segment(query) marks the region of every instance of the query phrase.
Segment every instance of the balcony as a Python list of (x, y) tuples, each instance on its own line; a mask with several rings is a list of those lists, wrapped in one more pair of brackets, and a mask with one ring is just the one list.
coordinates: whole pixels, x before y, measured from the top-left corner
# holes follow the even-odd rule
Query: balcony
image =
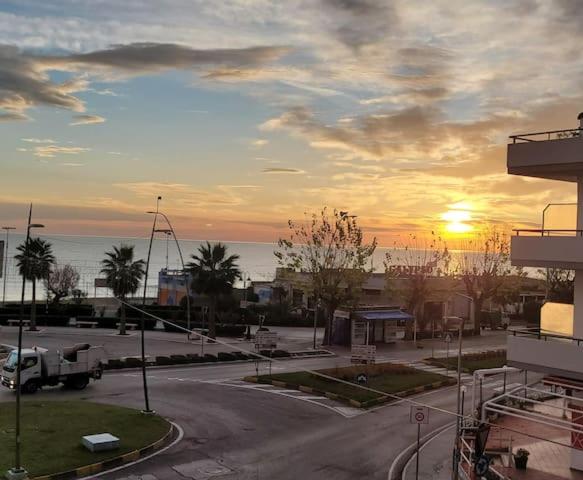
[(507, 339), (507, 362), (509, 366), (544, 373), (548, 375), (564, 377), (583, 381), (583, 339), (567, 336), (549, 333), (542, 330), (522, 329), (516, 329), (511, 332)]
[(561, 130), (524, 134), (511, 136), (512, 143), (508, 145), (507, 156), (507, 168), (509, 174), (567, 181), (576, 182), (578, 176), (583, 176), (583, 141), (581, 130), (577, 129)]
[(522, 267), (534, 267), (557, 268), (577, 270), (583, 269), (583, 230), (532, 229), (515, 230), (515, 234), (511, 239), (511, 265)]

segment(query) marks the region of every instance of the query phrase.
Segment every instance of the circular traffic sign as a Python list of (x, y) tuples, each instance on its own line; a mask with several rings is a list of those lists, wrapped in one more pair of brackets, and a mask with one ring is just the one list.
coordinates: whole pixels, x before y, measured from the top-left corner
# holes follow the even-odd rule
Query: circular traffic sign
[(423, 422), (425, 420), (425, 416), (423, 412), (419, 412), (415, 413), (415, 420), (418, 422)]
[(488, 472), (490, 464), (490, 460), (488, 456), (482, 455), (476, 462), (474, 468), (475, 473), (479, 476), (484, 476)]

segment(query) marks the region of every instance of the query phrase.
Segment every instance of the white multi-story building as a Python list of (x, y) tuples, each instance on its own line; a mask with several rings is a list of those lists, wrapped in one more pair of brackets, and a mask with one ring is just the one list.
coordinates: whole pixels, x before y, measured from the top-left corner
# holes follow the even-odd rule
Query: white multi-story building
[(571, 467), (583, 471), (583, 228), (583, 114), (579, 114), (580, 128), (513, 136), (508, 146), (507, 165), (509, 174), (577, 183), (577, 205), (549, 205), (542, 214), (543, 223), (540, 229), (530, 229), (516, 230), (511, 243), (511, 261), (514, 266), (570, 269), (575, 271), (574, 305), (546, 304), (542, 310), (540, 330), (516, 330), (509, 335), (507, 357), (509, 365), (545, 375), (543, 383), (553, 387), (565, 401), (564, 417), (543, 419), (540, 415), (532, 421), (545, 421), (571, 432)]

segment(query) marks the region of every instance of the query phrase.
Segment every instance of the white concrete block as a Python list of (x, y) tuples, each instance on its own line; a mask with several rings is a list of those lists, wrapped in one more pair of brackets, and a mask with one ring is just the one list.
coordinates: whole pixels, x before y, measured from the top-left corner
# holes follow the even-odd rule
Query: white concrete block
[(82, 437), (82, 443), (86, 448), (92, 452), (96, 452), (113, 450), (119, 448), (119, 438), (116, 437), (108, 433), (101, 433), (103, 434), (98, 434), (86, 436)]

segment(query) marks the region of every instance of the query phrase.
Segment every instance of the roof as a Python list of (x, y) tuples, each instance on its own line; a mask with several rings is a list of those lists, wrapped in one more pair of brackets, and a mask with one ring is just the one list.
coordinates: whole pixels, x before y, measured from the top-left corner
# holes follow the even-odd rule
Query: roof
[(414, 318), (414, 317), (407, 313), (400, 310), (368, 310), (364, 311), (355, 311), (354, 314), (363, 319), (368, 320), (410, 320)]

